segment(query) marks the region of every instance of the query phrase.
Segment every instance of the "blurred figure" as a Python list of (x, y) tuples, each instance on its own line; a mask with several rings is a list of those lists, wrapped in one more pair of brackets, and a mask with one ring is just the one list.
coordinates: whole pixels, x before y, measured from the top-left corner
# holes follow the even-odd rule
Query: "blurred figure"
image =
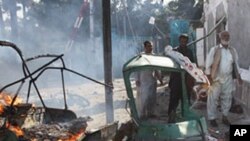
[[(168, 114), (169, 116), (169, 123), (175, 122), (175, 120), (176, 110), (178, 106), (182, 96), (182, 92), (183, 86), (182, 88), (181, 74), (176, 72), (177, 73), (171, 73), (169, 85), (170, 89), (170, 98)], [(190, 51), (187, 47), (187, 45), (189, 38), (187, 34), (181, 34), (179, 37), (179, 47), (175, 48), (174, 51), (176, 51), (180, 53), (184, 56), (188, 57), (191, 62), (194, 62), (193, 56), (191, 50)], [(194, 79), (187, 73), (186, 72), (185, 79), (187, 91), (189, 105), (191, 103), (190, 100), (192, 89), (194, 85)]]
[[(153, 110), (156, 103), (156, 93), (157, 83), (157, 79), (159, 79), (162, 85), (162, 82), (160, 78), (160, 73), (157, 71), (148, 70), (144, 70), (139, 72), (136, 75), (137, 96), (136, 99), (136, 106), (138, 111), (139, 117), (146, 117), (150, 116), (151, 113), (152, 115), (154, 110)], [(153, 51), (152, 53), (153, 48), (152, 43), (148, 41), (145, 41), (144, 44), (144, 52), (140, 53), (142, 54), (153, 55)]]
[(220, 44), (212, 48), (211, 49), (207, 57), (206, 64), (206, 73), (210, 81), (211, 85), (208, 92), (207, 106), (207, 110), (208, 118), (210, 121), (211, 126), (216, 127), (218, 126), (216, 120), (218, 117), (217, 113), (217, 109), (219, 97), (220, 97), (221, 106), (222, 114), (223, 114), (222, 119), (222, 123), (226, 125), (230, 125), (230, 123), (227, 117), (228, 115), (229, 110), (231, 106), (232, 98), (232, 92), (235, 88), (235, 85), (233, 79), (237, 79), (240, 85), (241, 83), (242, 85), (242, 80), (238, 70), (239, 70), (238, 61), (238, 56), (236, 51), (233, 47), (229, 46), (230, 36), (229, 32), (227, 31), (222, 31), (219, 35), (220, 40)]

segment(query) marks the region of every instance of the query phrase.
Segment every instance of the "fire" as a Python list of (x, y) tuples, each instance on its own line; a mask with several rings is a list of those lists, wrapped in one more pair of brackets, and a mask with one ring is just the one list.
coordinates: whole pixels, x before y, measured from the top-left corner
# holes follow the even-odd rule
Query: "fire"
[[(10, 105), (13, 99), (10, 95), (4, 92), (0, 93), (0, 113), (3, 113), (4, 111), (4, 107)], [(22, 102), (22, 100), (20, 98), (16, 98), (14, 104), (15, 105), (16, 105)]]
[[(4, 107), (7, 106), (11, 105), (13, 98), (7, 93), (6, 92), (2, 92), (1, 94), (0, 92), (0, 116), (4, 111)], [(24, 133), (20, 127), (18, 126), (11, 125), (11, 124), (7, 122), (6, 127), (13, 132), (18, 136), (23, 136), (24, 134)], [(22, 102), (23, 101), (19, 98), (16, 98), (14, 103), (12, 104), (15, 105), (16, 105)]]
[[(16, 134), (16, 136), (20, 138), (20, 137), (24, 137), (26, 138), (28, 132), (26, 130), (22, 130), (21, 127), (21, 125), (16, 125), (19, 124), (14, 122), (11, 120), (10, 122), (9, 117), (10, 119), (11, 115), (7, 115), (5, 123), (5, 127), (9, 129), (11, 131)], [(12, 98), (8, 93), (4, 92), (3, 92), (1, 93), (0, 94), (0, 115), (3, 114), (4, 116), (5, 108), (6, 106), (10, 106), (13, 100), (13, 96)], [(81, 130), (76, 133), (72, 133), (68, 131), (66, 131), (66, 135), (68, 135), (64, 138), (63, 136), (56, 138), (60, 140), (56, 140), (58, 141), (76, 141), (81, 139), (81, 137), (84, 137), (84, 133), (85, 129), (83, 130)], [(12, 104), (20, 106), (21, 104), (22, 100), (20, 98), (16, 98), (14, 103)], [(36, 141), (40, 140), (38, 137), (38, 140), (35, 136), (35, 138), (32, 137), (31, 141)], [(20, 105), (18, 105), (19, 103)], [(34, 105), (33, 106), (34, 108)]]
[(16, 134), (16, 136), (18, 136), (19, 137), (24, 135), (24, 132), (22, 130), (19, 126), (10, 125), (6, 126), (9, 127), (7, 128)]
[(84, 134), (84, 132), (82, 131), (78, 132), (80, 133), (75, 134), (69, 133), (72, 134), (70, 138), (68, 139), (60, 139), (57, 141), (76, 141), (80, 139)]

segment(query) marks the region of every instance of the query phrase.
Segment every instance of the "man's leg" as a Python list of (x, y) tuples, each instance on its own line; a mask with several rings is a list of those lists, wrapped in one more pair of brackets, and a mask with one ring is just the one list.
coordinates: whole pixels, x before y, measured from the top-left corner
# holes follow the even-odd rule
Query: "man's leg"
[(181, 98), (181, 88), (178, 89), (177, 87), (173, 88), (172, 89), (170, 92), (169, 106), (168, 113), (169, 118), (168, 121), (169, 123), (173, 123), (177, 120), (175, 119), (176, 117), (176, 110), (179, 104), (179, 102)]
[(156, 101), (157, 89), (157, 83), (155, 83), (151, 85), (148, 90), (149, 93), (148, 94), (146, 105), (147, 105), (147, 115), (150, 116), (155, 116), (155, 108), (157, 100)]
[(148, 94), (146, 90), (148, 89), (144, 88), (141, 90), (141, 104), (140, 102), (141, 106), (140, 104), (142, 112), (141, 115), (142, 118), (146, 118), (147, 116), (147, 104)]
[(232, 96), (233, 86), (234, 88), (233, 84), (233, 80), (225, 82), (222, 86), (221, 102), (222, 113), (223, 115), (222, 121), (223, 123), (228, 125), (231, 123), (228, 120), (227, 116), (228, 116), (229, 111), (231, 107), (232, 101)]
[(175, 89), (174, 89), (170, 91), (170, 95), (169, 104), (168, 114), (172, 114), (170, 113), (175, 112), (177, 107), (178, 107), (180, 98), (181, 98), (181, 92), (179, 90)]
[(207, 108), (208, 120), (210, 120), (212, 126), (218, 126), (215, 120), (216, 120), (217, 116), (217, 111), (218, 101), (219, 95), (221, 91), (221, 86), (220, 84), (215, 82), (215, 84), (214, 82), (210, 88), (209, 87), (207, 102)]
[(142, 115), (142, 113), (143, 109), (142, 111), (143, 107), (142, 108), (143, 104), (142, 106), (142, 101), (141, 97), (142, 99), (141, 94), (141, 90), (140, 89), (142, 88), (138, 87), (137, 88), (137, 93), (135, 101), (137, 112), (139, 117), (143, 116)]

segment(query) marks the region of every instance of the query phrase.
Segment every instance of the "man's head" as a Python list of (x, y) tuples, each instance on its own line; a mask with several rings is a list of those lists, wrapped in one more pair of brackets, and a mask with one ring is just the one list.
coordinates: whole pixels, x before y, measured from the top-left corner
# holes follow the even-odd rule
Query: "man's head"
[(179, 37), (179, 43), (180, 47), (185, 47), (187, 45), (189, 38), (187, 34), (181, 34)]
[(228, 31), (223, 31), (219, 33), (220, 43), (223, 45), (221, 46), (228, 47), (230, 39), (230, 35)]
[(145, 41), (144, 44), (144, 51), (147, 55), (148, 54), (152, 53), (153, 47), (151, 42), (149, 41)]

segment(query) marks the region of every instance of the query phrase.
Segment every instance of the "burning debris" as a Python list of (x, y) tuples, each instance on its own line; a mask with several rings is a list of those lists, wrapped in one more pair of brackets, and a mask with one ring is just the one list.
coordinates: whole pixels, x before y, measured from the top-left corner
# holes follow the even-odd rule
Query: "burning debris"
[(46, 141), (44, 140), (53, 141), (75, 141), (83, 139), (85, 136), (85, 132), (87, 125), (87, 123), (86, 118), (78, 118), (78, 119), (71, 121), (67, 123), (63, 123), (45, 124), (39, 124), (39, 125), (28, 128), (21, 129), (19, 126), (9, 125), (0, 129), (0, 140), (2, 139), (6, 139), (6, 138), (12, 141), (16, 141), (15, 140), (11, 140), (11, 138), (18, 138), (19, 140), (28, 141)]
[[(12, 100), (13, 100), (10, 94), (6, 92), (1, 92), (0, 97), (0, 116), (3, 112), (4, 114), (4, 107), (12, 104)], [(19, 98), (16, 98), (13, 104), (14, 105), (16, 105), (22, 102), (23, 101)]]
[[(0, 45), (4, 46), (8, 46), (14, 49), (17, 53), (22, 61), (23, 68), (23, 72), (24, 76), (18, 80), (0, 88), (0, 118), (1, 125), (0, 132), (0, 141), (16, 141), (20, 140), (27, 141), (76, 141), (81, 140), (85, 136), (85, 132), (89, 118), (78, 118), (74, 112), (69, 110), (67, 104), (65, 87), (64, 76), (63, 71), (67, 71), (92, 81), (101, 85), (112, 88), (114, 87), (93, 79), (89, 77), (67, 68), (62, 57), (64, 54), (58, 55), (41, 55), (31, 58), (24, 60), (21, 50), (14, 44), (10, 42), (4, 41), (0, 41)], [(62, 85), (64, 105), (64, 109), (60, 109), (52, 108), (47, 107), (44, 102), (41, 94), (37, 86), (36, 81), (45, 71), (50, 69), (60, 70), (61, 74)], [(32, 72), (29, 68), (26, 62), (35, 60), (44, 57), (53, 59)], [(36, 107), (32, 104), (28, 103), (31, 92), (31, 88), (34, 88), (41, 102), (43, 107)], [(28, 86), (26, 103), (22, 103), (18, 97), (21, 89), (26, 81), (26, 79), (30, 79)], [(18, 83), (20, 84), (15, 94), (4, 93), (4, 90), (9, 87)], [(51, 64), (58, 60), (61, 62), (62, 66), (60, 67), (51, 66)], [(105, 130), (107, 134), (107, 132), (110, 130)], [(12, 98), (11, 95), (15, 95)]]
[(86, 117), (76, 118), (72, 120), (62, 123), (58, 122), (54, 122), (49, 124), (43, 124), (41, 116), (42, 115), (44, 116), (44, 113), (40, 115), (38, 116), (37, 109), (40, 113), (41, 107), (37, 108), (29, 104), (24, 104), (20, 103), (16, 104), (12, 107), (9, 106), (13, 98), (6, 93), (0, 93), (0, 105), (1, 109), (0, 113), (1, 119), (0, 140), (7, 138), (12, 141), (16, 138), (26, 141), (42, 141), (46, 140), (51, 141), (76, 141), (81, 139), (85, 136), (85, 132), (87, 125), (87, 121), (89, 121), (91, 117)]
[(27, 129), (23, 129), (24, 133), (25, 133), (24, 136), (25, 139), (30, 139), (30, 141), (42, 141), (47, 140), (54, 141), (74, 141), (82, 139), (85, 135), (85, 133), (84, 135), (87, 125), (87, 118), (79, 118), (72, 121), (65, 123), (44, 124), (41, 124), (37, 126), (32, 127)]

